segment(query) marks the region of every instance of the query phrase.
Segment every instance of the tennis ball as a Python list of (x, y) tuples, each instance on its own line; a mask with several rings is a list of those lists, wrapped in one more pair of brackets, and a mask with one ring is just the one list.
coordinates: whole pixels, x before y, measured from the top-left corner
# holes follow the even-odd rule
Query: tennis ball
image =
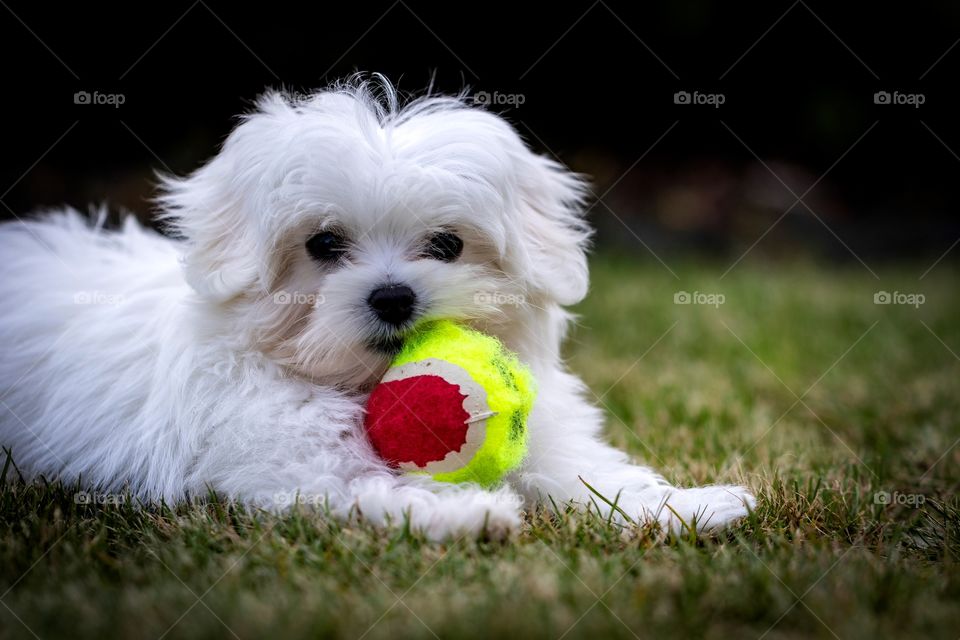
[(392, 466), (410, 472), (430, 474), (436, 480), (450, 482), (475, 482), (486, 487), (495, 485), (520, 464), (526, 453), (526, 422), (535, 397), (535, 383), (528, 368), (495, 338), (447, 320), (423, 323), (408, 339), (379, 384), (373, 389), (368, 402), (365, 423), (370, 441), (380, 456)]

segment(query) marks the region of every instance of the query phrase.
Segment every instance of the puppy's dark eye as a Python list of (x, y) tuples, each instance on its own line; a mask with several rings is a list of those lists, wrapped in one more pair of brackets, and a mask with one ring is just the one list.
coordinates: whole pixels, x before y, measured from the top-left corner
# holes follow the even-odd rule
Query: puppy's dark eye
[(424, 253), (427, 257), (446, 262), (451, 262), (457, 259), (461, 255), (463, 248), (463, 242), (459, 236), (449, 231), (443, 231), (435, 234), (429, 238)]
[(306, 243), (306, 248), (311, 257), (318, 261), (327, 262), (338, 260), (347, 249), (347, 242), (345, 238), (337, 232), (331, 231), (324, 231), (311, 236)]

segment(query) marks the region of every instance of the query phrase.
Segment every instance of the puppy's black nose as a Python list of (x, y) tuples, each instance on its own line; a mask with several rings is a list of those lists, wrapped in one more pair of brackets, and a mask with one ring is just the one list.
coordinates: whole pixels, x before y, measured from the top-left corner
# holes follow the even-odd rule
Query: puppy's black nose
[(368, 298), (368, 303), (380, 319), (388, 323), (398, 326), (402, 324), (411, 317), (416, 299), (414, 291), (406, 285), (391, 284), (375, 289)]

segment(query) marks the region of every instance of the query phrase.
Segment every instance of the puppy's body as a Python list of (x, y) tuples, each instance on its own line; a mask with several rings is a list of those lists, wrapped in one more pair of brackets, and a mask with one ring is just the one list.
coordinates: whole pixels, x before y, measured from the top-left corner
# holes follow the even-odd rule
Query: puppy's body
[[(295, 103), (273, 94), (234, 131), (219, 155), (189, 178), (166, 181), (162, 217), (185, 239), (171, 240), (128, 221), (120, 232), (102, 232), (71, 211), (0, 226), (0, 294), (7, 303), (0, 315), (0, 341), (6, 354), (0, 365), (0, 443), (12, 449), (20, 469), (31, 477), (78, 479), (107, 490), (129, 489), (145, 499), (174, 501), (212, 489), (254, 505), (281, 507), (295, 495), (327, 503), (341, 517), (355, 509), (376, 523), (404, 518), (433, 537), (480, 530), (505, 531), (518, 525), (520, 507), (546, 497), (589, 505), (589, 492), (579, 477), (610, 497), (620, 494), (619, 507), (633, 517), (655, 517), (673, 528), (697, 518), (700, 527), (720, 526), (745, 513), (753, 498), (739, 486), (676, 490), (647, 468), (630, 465), (625, 455), (600, 442), (601, 414), (586, 399), (581, 383), (563, 369), (558, 351), (569, 319), (563, 308), (586, 294), (585, 228), (579, 216), (584, 184), (553, 162), (531, 154), (504, 120), (451, 99), (431, 97), (399, 110), (391, 93), (381, 101), (363, 84), (352, 84)], [(529, 423), (530, 453), (523, 467), (497, 492), (395, 474), (375, 457), (361, 429), (365, 392), (389, 363), (391, 349), (413, 323), (431, 317), (453, 317), (498, 336), (532, 367), (540, 389)], [(402, 286), (410, 294), (400, 318), (370, 310), (371, 291)], [(442, 242), (453, 233), (460, 244), (455, 251)]]

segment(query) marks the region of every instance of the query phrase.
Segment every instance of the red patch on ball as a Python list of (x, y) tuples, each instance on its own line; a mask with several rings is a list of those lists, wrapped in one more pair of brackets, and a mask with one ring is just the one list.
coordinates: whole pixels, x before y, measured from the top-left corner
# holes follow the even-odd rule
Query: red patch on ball
[(463, 401), (467, 396), (462, 393), (459, 386), (435, 375), (418, 375), (379, 384), (370, 395), (365, 422), (370, 440), (380, 457), (396, 468), (402, 463), (412, 463), (420, 467), (442, 459), (451, 451), (459, 452), (466, 441), (470, 414), (463, 408)]

